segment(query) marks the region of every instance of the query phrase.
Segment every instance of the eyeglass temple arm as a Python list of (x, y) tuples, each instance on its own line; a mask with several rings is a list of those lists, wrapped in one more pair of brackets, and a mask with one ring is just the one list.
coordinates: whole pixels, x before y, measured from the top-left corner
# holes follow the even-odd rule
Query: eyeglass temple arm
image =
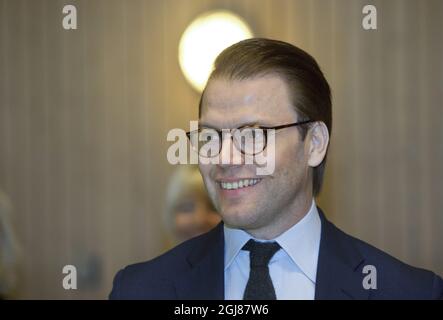
[(289, 124), (281, 125), (273, 127), (260, 127), (263, 129), (275, 129), (273, 130), (281, 129), (294, 126), (302, 125), (308, 123), (314, 122), (314, 120), (306, 120), (304, 121), (298, 122)]

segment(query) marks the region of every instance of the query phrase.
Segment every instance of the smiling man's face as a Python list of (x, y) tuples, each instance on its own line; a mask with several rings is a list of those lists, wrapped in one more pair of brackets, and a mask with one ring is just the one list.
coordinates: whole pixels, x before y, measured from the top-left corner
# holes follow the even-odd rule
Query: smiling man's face
[[(200, 169), (208, 192), (217, 210), (221, 215), (226, 225), (244, 230), (259, 238), (273, 238), (299, 220), (298, 212), (306, 213), (312, 201), (312, 180), (310, 168), (308, 164), (310, 143), (307, 136), (303, 141), (297, 127), (289, 127), (275, 132), (275, 170), (271, 175), (257, 176), (256, 164), (236, 164), (229, 151), (233, 141), (225, 138), (220, 157), (230, 157), (229, 164), (208, 164), (200, 164)], [(299, 121), (297, 114), (292, 105), (286, 84), (278, 75), (269, 75), (242, 80), (213, 79), (209, 82), (203, 97), (200, 121), (201, 126), (223, 129), (237, 128), (247, 124), (256, 124), (262, 126), (275, 126)], [(232, 189), (235, 184), (244, 186), (242, 188)], [(227, 182), (231, 183), (231, 189), (225, 189)]]

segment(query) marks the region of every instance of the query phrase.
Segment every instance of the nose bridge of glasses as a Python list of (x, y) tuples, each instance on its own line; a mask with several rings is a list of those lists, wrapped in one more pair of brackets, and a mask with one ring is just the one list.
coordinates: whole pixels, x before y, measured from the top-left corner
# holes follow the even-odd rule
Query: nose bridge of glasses
[(206, 157), (211, 153), (213, 158), (218, 155), (219, 160), (224, 164), (241, 164), (245, 155), (250, 157), (263, 150), (266, 146), (266, 130), (260, 128), (242, 127), (244, 128), (228, 129), (224, 129), (202, 128), (194, 133), (198, 134), (191, 139), (191, 141), (199, 141), (197, 148), (200, 155)]

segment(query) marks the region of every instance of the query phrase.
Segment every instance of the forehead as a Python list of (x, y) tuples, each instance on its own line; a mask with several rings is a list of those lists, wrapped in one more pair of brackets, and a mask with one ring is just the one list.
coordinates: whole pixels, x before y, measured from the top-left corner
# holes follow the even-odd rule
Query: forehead
[(296, 113), (292, 105), (287, 86), (284, 80), (276, 75), (268, 75), (250, 79), (238, 80), (218, 79), (214, 79), (209, 82), (203, 97), (200, 122), (203, 124), (221, 127), (225, 128), (234, 127), (248, 123), (255, 123), (267, 125), (286, 123), (297, 120)]

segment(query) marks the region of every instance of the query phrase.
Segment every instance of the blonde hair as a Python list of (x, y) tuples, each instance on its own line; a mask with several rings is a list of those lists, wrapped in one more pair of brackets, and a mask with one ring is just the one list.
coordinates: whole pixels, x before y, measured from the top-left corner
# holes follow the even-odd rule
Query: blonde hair
[(210, 208), (213, 208), (212, 204), (207, 194), (202, 177), (197, 165), (180, 165), (173, 173), (170, 179), (166, 193), (166, 207), (164, 217), (164, 224), (167, 230), (171, 235), (173, 232), (175, 210), (178, 203), (184, 198), (196, 195), (206, 202)]

